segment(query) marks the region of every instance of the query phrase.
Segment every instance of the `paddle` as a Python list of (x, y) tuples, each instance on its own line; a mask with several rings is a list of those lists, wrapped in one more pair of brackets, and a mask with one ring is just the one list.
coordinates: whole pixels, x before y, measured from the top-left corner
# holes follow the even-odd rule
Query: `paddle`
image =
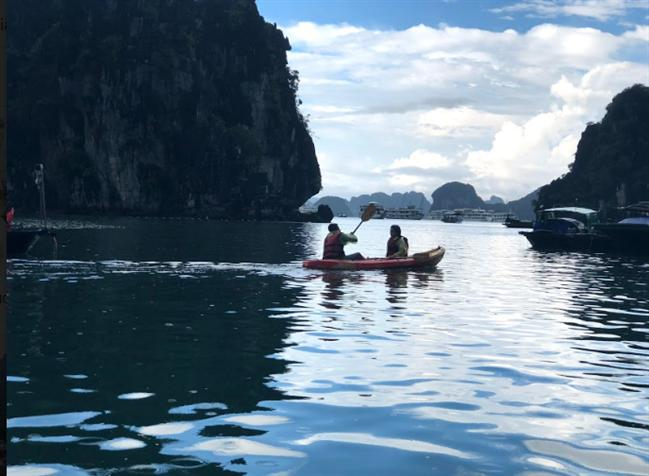
[(352, 232), (353, 235), (363, 223), (371, 219), (374, 215), (376, 212), (376, 207), (374, 203), (369, 203), (363, 212), (361, 216), (361, 221), (358, 225)]

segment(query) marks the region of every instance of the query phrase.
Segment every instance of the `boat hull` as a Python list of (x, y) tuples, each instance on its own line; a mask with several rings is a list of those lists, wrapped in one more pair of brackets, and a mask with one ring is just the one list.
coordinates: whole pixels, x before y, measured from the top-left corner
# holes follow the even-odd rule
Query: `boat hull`
[(534, 249), (545, 250), (589, 251), (609, 251), (612, 247), (612, 241), (607, 237), (597, 233), (560, 233), (543, 230), (536, 230), (528, 232), (518, 232), (526, 237)]
[(596, 225), (597, 230), (603, 233), (611, 239), (613, 247), (616, 251), (635, 254), (649, 255), (649, 226), (642, 224), (634, 224), (618, 223), (616, 224), (604, 224)]
[(533, 228), (533, 222), (531, 221), (519, 220), (508, 220), (510, 221), (505, 221), (504, 224), (507, 228)]
[(420, 253), (418, 253), (406, 258), (389, 259), (387, 258), (374, 258), (362, 260), (334, 260), (330, 259), (312, 260), (307, 260), (303, 262), (303, 267), (311, 269), (338, 270), (363, 270), (386, 269), (406, 269), (428, 267), (434, 267), (441, 261), (445, 253), (445, 249), (442, 246), (428, 251)]

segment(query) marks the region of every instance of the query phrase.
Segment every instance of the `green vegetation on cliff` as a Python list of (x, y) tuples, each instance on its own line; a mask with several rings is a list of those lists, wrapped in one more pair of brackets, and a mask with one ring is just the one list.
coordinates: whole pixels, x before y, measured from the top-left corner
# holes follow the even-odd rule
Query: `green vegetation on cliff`
[(540, 189), (537, 205), (544, 208), (555, 206), (577, 205), (598, 209), (602, 200), (606, 206), (623, 205), (622, 201), (630, 203), (649, 199), (649, 87), (637, 84), (615, 96), (606, 109), (606, 114), (600, 123), (589, 124), (583, 132), (577, 148), (575, 158), (568, 173)]
[(7, 0), (10, 29), (8, 35), (8, 170), (10, 199), (21, 208), (37, 206), (30, 173), (35, 163), (45, 163), (49, 206), (64, 211), (112, 211), (132, 213), (183, 213), (230, 217), (280, 217), (288, 214), (321, 188), (320, 170), (306, 122), (297, 107), (298, 74), (287, 67), (286, 52), (291, 46), (280, 30), (264, 21), (252, 0), (71, 0), (43, 2), (39, 0)]

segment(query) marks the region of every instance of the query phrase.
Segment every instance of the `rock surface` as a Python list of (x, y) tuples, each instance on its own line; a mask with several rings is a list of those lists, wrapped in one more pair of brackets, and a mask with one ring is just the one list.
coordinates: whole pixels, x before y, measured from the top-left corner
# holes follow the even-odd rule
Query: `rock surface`
[(473, 186), (469, 184), (465, 184), (458, 182), (448, 182), (434, 191), (431, 195), (433, 202), (430, 210), (451, 210), (459, 208), (484, 208), (485, 204), (483, 200), (478, 196)]
[(287, 67), (286, 51), (291, 47), (281, 31), (261, 18), (253, 0), (72, 0), (43, 2), (39, 0), (7, 0), (10, 29), (8, 35), (8, 183), (11, 203), (23, 209), (38, 207), (38, 198), (30, 175), (35, 163), (45, 163), (48, 208), (68, 212), (107, 212), (141, 214), (183, 214), (235, 218), (284, 218), (292, 215), (300, 204), (321, 189), (321, 178), (313, 143), (296, 97), (299, 77)]
[(540, 189), (537, 205), (545, 208), (556, 206), (581, 206), (596, 209), (620, 206), (649, 199), (649, 87), (637, 84), (617, 94), (606, 108), (606, 113), (601, 122), (589, 124), (583, 132), (576, 151), (575, 160), (571, 165), (568, 173)]

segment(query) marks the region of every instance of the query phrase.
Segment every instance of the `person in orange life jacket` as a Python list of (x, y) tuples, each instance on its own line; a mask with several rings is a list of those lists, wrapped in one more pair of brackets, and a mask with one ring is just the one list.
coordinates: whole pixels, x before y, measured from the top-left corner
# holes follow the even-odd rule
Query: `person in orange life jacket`
[(354, 253), (350, 255), (345, 255), (344, 250), (344, 246), (349, 242), (355, 243), (359, 240), (353, 233), (347, 234), (342, 232), (337, 224), (331, 223), (328, 227), (329, 232), (324, 241), (323, 259), (335, 259), (358, 260), (365, 259), (361, 253)]
[(386, 257), (389, 258), (404, 258), (408, 256), (408, 250), (409, 246), (407, 238), (401, 235), (401, 228), (397, 225), (392, 225), (390, 228), (390, 238), (388, 239)]

